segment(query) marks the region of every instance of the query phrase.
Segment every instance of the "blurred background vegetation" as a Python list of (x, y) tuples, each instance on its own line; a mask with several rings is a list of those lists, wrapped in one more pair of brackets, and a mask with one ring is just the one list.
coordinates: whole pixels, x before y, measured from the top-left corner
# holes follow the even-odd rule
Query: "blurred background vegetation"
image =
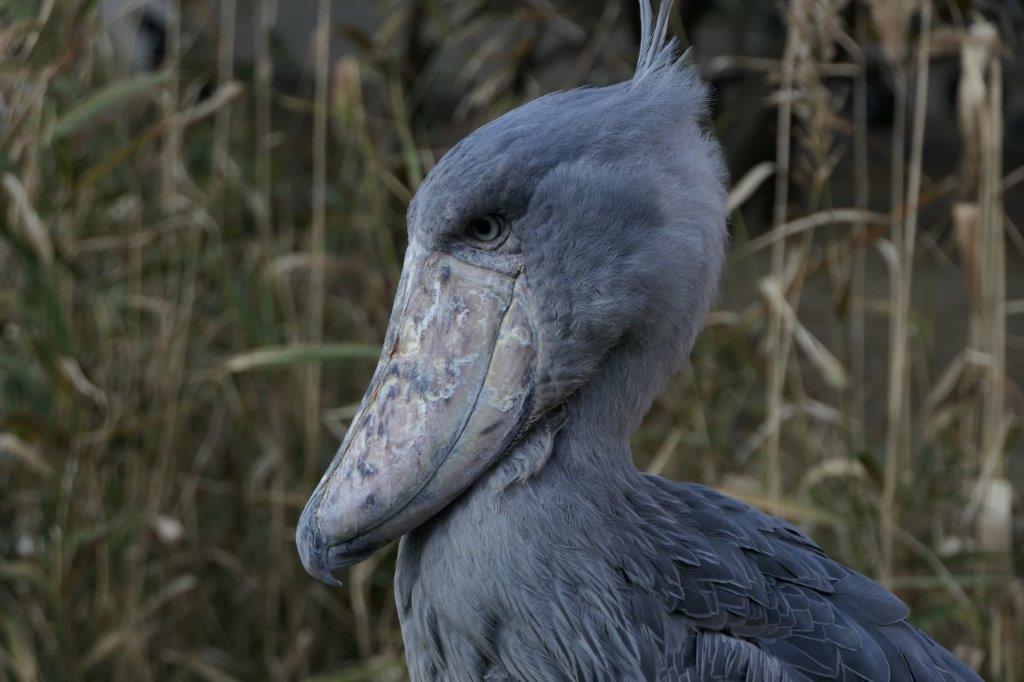
[[(0, 679), (403, 679), (405, 672), (391, 589), (393, 548), (348, 571), (341, 589), (329, 589), (304, 575), (292, 541), (297, 515), (341, 438), (371, 371), (402, 261), (405, 207), (423, 176), (452, 143), (483, 122), (549, 90), (628, 79), (635, 57), (639, 21), (634, 0), (413, 0), (280, 3), (271, 0), (0, 0)], [(1024, 315), (1024, 10), (1018, 0), (682, 0), (672, 23), (716, 93), (710, 125), (726, 147), (733, 178), (733, 239), (722, 294), (688, 368), (659, 400), (634, 443), (639, 465), (664, 475), (705, 482), (799, 523), (839, 559), (885, 582), (913, 607), (914, 620), (992, 680), (1024, 679), (1024, 552), (1022, 548)]]

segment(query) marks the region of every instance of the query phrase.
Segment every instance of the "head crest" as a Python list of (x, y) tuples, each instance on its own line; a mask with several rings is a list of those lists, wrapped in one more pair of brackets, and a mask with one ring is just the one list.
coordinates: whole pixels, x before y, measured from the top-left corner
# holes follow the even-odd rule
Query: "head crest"
[(635, 85), (649, 76), (672, 66), (683, 64), (688, 60), (689, 50), (679, 57), (679, 44), (675, 36), (667, 40), (669, 18), (674, 0), (661, 0), (656, 17), (654, 16), (649, 0), (639, 0), (641, 31), (640, 47), (636, 69), (632, 80)]

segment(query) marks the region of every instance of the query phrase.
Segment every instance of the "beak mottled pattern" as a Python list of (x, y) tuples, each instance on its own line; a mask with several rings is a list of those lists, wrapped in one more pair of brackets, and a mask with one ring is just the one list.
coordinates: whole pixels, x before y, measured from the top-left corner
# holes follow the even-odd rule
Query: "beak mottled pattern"
[(480, 267), (441, 252), (430, 252), (411, 244), (406, 261), (382, 355), (366, 396), (340, 449), (303, 512), (297, 533), (300, 556), (312, 574), (330, 581), (330, 571), (357, 562), (382, 545), (412, 529), (444, 507), (475, 480), (511, 442), (525, 421), (533, 386), (535, 336), (525, 302), (525, 277)]

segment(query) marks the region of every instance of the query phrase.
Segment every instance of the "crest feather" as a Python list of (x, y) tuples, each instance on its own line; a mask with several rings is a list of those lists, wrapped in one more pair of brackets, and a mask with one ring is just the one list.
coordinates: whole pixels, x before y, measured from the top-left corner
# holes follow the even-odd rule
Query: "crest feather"
[(674, 37), (667, 39), (668, 27), (673, 0), (661, 0), (656, 17), (654, 16), (649, 0), (639, 0), (641, 31), (640, 47), (636, 69), (632, 80), (635, 85), (649, 76), (671, 66), (685, 64), (689, 59), (690, 50), (679, 57), (679, 41)]

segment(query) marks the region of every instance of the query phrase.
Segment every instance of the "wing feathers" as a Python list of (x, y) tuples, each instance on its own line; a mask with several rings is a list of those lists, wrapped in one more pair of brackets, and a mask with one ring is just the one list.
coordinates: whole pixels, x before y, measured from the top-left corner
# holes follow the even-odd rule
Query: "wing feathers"
[[(699, 638), (692, 664), (712, 675), (693, 679), (747, 679), (720, 675), (773, 661), (791, 680), (795, 674), (810, 680), (979, 680), (971, 670), (908, 622), (909, 607), (875, 582), (834, 562), (797, 529), (702, 486), (680, 484), (649, 476), (648, 507), (659, 507), (658, 518), (674, 517), (674, 531), (660, 524), (653, 550), (663, 557), (685, 556), (692, 561), (659, 562), (655, 571), (664, 609), (687, 628), (690, 636)], [(763, 656), (752, 660), (735, 642), (757, 649)], [(684, 643), (667, 636), (666, 646), (686, 650)]]

